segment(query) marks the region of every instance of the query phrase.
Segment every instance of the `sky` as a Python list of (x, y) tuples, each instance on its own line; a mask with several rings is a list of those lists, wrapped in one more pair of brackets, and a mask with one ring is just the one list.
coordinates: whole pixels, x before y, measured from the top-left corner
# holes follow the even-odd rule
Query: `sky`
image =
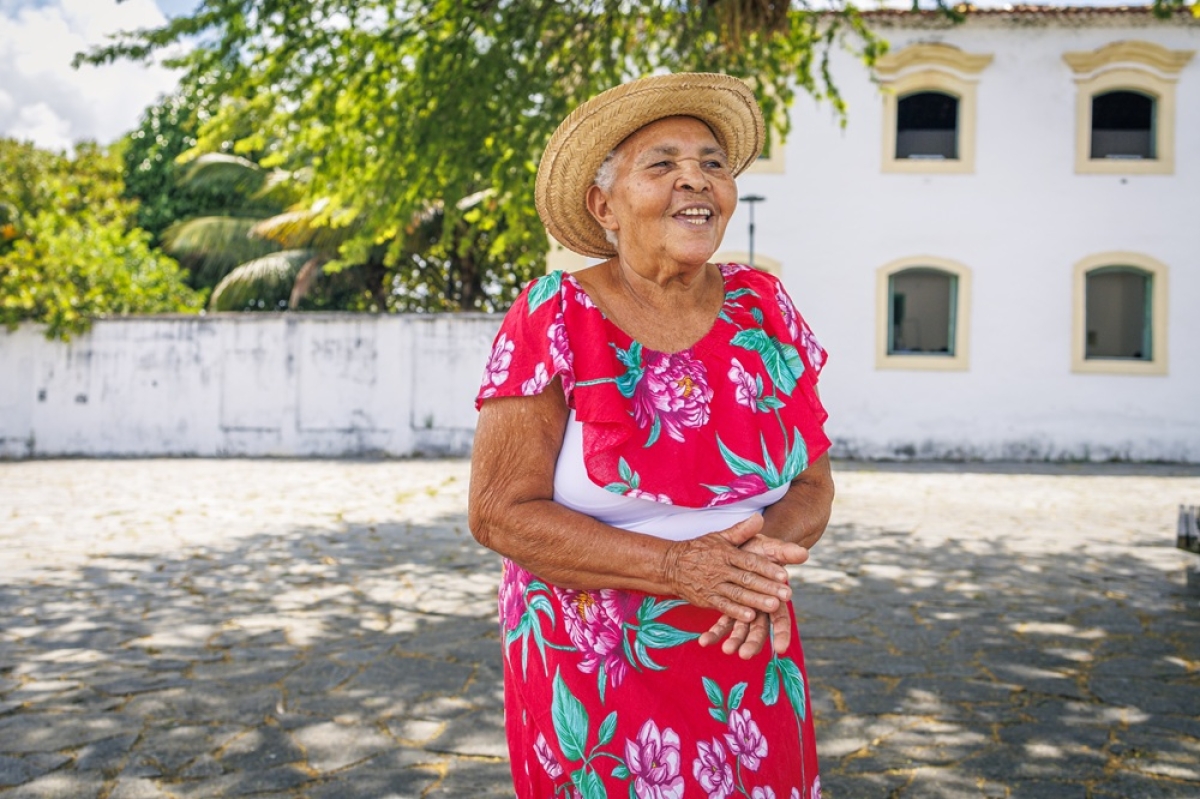
[[(144, 109), (176, 86), (176, 76), (160, 66), (126, 62), (101, 67), (83, 66), (77, 70), (70, 67), (74, 54), (105, 42), (113, 32), (161, 25), (169, 17), (194, 10), (197, 0), (0, 0), (0, 136), (29, 141), (47, 149), (66, 150), (78, 141), (88, 139), (107, 144), (136, 127)], [(1077, 5), (1112, 4), (1118, 0), (1073, 0)], [(1003, 0), (975, 0), (977, 5), (1000, 5)], [(1058, 0), (1061, 5), (1072, 0)]]
[(42, 0), (0, 0), (0, 135), (32, 142), (47, 149), (66, 150), (78, 141), (88, 139), (108, 144), (136, 126), (144, 109), (177, 84), (176, 75), (160, 66), (125, 62), (102, 67), (82, 66), (77, 70), (70, 66), (75, 53), (106, 42), (112, 32), (162, 25), (169, 16), (190, 11), (197, 0)]

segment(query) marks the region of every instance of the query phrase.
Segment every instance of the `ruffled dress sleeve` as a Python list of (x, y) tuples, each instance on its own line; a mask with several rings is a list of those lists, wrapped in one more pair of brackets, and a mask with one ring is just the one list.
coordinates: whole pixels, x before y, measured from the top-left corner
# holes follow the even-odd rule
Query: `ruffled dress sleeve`
[(574, 385), (573, 360), (564, 317), (563, 272), (556, 271), (535, 280), (526, 286), (504, 318), (488, 359), (475, 405), (478, 410), (485, 400), (496, 397), (532, 396), (540, 393), (557, 377), (561, 377), (562, 387), (570, 404)]

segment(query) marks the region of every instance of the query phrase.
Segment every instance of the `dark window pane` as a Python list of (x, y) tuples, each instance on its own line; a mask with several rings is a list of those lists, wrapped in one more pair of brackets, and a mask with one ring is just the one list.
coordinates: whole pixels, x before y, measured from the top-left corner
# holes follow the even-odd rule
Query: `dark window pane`
[(1130, 268), (1116, 267), (1092, 271), (1086, 275), (1085, 300), (1086, 358), (1119, 358), (1145, 360), (1151, 360), (1150, 320), (1151, 274)]
[(1092, 104), (1091, 159), (1110, 158), (1155, 159), (1154, 138), (1155, 103), (1153, 98), (1140, 93), (1128, 91), (1115, 91), (1093, 96)]
[(957, 276), (939, 270), (919, 267), (901, 271), (892, 275), (889, 280), (890, 321), (888, 354), (928, 353), (953, 356)]
[(938, 159), (957, 159), (958, 99), (954, 96), (937, 92), (920, 92), (899, 98), (897, 113), (897, 143), (895, 158), (900, 159), (919, 158)]

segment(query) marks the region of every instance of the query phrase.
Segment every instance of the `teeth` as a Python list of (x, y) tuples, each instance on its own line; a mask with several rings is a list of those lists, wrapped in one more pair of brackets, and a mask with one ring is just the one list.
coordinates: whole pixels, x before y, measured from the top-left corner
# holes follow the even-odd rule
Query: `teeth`
[(680, 215), (697, 216), (702, 216), (707, 217), (711, 215), (711, 211), (707, 209), (697, 208), (693, 208), (691, 209), (686, 209), (680, 212)]

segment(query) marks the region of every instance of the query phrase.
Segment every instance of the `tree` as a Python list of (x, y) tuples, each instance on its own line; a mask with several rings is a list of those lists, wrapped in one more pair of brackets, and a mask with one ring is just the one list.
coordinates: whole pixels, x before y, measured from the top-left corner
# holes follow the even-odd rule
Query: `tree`
[(8, 221), (0, 225), (0, 323), (11, 329), (24, 320), (47, 323), (47, 336), (64, 338), (87, 329), (93, 318), (134, 313), (196, 311), (203, 306), (203, 295), (190, 290), (177, 263), (151, 247), (149, 234), (130, 224), (137, 205), (123, 198), (121, 154), (86, 143), (80, 144), (73, 159), (28, 145), (0, 138), (0, 212)]
[(601, 0), (202, 0), (193, 14), (175, 18), (159, 29), (129, 33), (85, 57), (94, 62), (146, 57), (177, 43), (197, 43), (179, 63), (186, 68), (185, 85), (204, 86), (223, 101), (199, 132), (196, 152), (259, 153), (262, 167), (311, 170), (305, 193), (317, 227), (350, 217), (357, 221), (324, 270), (371, 263), (382, 246), (391, 307), (493, 309), (507, 305), (522, 282), (541, 269), (548, 243), (533, 206), (533, 176), (540, 153), (557, 123), (580, 101), (625, 80), (664, 69), (721, 71), (746, 78), (756, 88), (774, 140), (788, 132), (787, 108), (797, 87), (843, 106), (828, 72), (827, 48), (844, 40), (870, 62), (884, 49), (851, 4), (818, 9), (772, 0), (679, 0), (672, 2)]

